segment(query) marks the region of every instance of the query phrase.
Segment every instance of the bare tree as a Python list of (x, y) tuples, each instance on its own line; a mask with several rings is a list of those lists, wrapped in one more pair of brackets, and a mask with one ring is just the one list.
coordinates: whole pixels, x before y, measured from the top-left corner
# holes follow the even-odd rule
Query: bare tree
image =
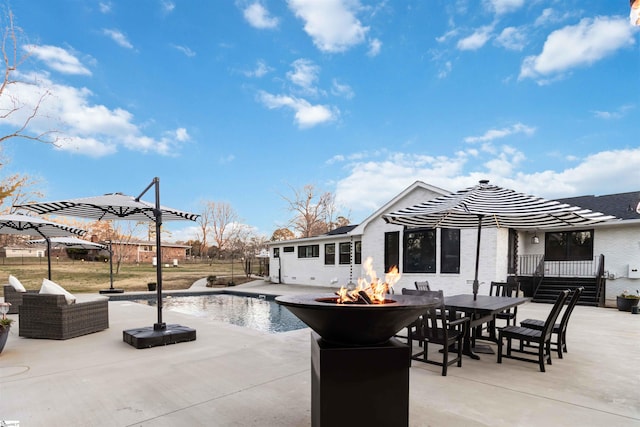
[(201, 230), (204, 236), (210, 235), (219, 252), (225, 250), (230, 242), (238, 238), (239, 234), (242, 230), (242, 226), (238, 214), (229, 203), (224, 202), (206, 201), (202, 215), (207, 217), (207, 226), (201, 225)]
[[(49, 90), (40, 88), (34, 104), (29, 104), (11, 89), (37, 86), (37, 82), (29, 82), (18, 80), (19, 74), (18, 69), (30, 57), (29, 45), (20, 43), (24, 36), (21, 28), (15, 25), (12, 11), (8, 10), (5, 18), (6, 24), (2, 37), (1, 49), (3, 65), (3, 79), (0, 83), (0, 119), (6, 124), (13, 122), (14, 129), (9, 133), (0, 136), (0, 143), (13, 138), (22, 138), (35, 141), (55, 144), (56, 138), (51, 138), (59, 132), (54, 130), (38, 131), (34, 133), (30, 132), (31, 123), (40, 115), (40, 111), (43, 101), (52, 94)], [(20, 55), (19, 51), (25, 46), (26, 53)]]
[(297, 231), (300, 237), (310, 237), (320, 235), (336, 228), (336, 222), (333, 218), (337, 213), (337, 208), (335, 204), (335, 196), (329, 192), (319, 193), (313, 184), (308, 184), (299, 189), (291, 187), (294, 196), (290, 198), (285, 196), (281, 196), (288, 204), (288, 209), (295, 214), (288, 225)]
[(197, 222), (200, 228), (196, 234), (196, 238), (199, 242), (199, 251), (201, 259), (207, 252), (208, 248), (208, 239), (207, 237), (210, 229), (211, 223), (211, 218), (212, 210), (206, 202), (205, 202), (198, 218)]

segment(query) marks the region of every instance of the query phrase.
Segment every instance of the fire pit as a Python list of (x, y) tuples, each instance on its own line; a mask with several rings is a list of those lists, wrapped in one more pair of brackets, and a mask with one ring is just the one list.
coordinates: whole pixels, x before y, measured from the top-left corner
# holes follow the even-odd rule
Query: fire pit
[(388, 295), (384, 302), (376, 304), (360, 304), (354, 303), (338, 304), (336, 295), (330, 294), (304, 295), (282, 296), (276, 298), (277, 303), (285, 306), (296, 316), (306, 324), (328, 343), (349, 346), (362, 346), (383, 344), (418, 317), (432, 304), (428, 299), (414, 296), (396, 295)]
[(313, 330), (311, 338), (311, 415), (313, 427), (328, 426), (333, 427), (378, 426), (407, 426), (409, 421), (409, 382), (410, 350), (408, 346), (392, 338), (396, 333), (419, 317), (427, 308), (433, 306), (435, 302), (423, 297), (396, 295), (386, 295), (375, 303), (364, 297), (363, 303), (339, 303), (335, 294), (320, 295), (277, 296), (276, 302), (286, 307)]

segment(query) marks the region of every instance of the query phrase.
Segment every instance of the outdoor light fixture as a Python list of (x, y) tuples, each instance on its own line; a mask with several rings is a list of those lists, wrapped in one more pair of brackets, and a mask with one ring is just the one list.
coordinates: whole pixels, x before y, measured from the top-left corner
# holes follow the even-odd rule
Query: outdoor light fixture
[(537, 237), (537, 232), (534, 232), (534, 236), (531, 239), (531, 244), (539, 244), (540, 242), (540, 240), (538, 236)]

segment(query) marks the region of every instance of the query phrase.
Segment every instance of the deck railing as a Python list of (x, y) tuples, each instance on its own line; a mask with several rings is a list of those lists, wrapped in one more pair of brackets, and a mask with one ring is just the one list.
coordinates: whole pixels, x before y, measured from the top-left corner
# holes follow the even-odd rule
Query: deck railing
[(518, 263), (519, 269), (518, 275), (535, 277), (539, 276), (560, 277), (597, 277), (598, 271), (602, 268), (599, 255), (590, 260), (570, 261), (554, 261), (544, 260), (544, 255), (521, 255)]

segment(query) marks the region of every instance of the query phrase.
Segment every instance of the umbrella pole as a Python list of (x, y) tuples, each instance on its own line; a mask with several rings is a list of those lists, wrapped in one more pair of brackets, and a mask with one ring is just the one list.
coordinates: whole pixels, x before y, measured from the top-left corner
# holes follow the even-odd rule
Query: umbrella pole
[(480, 249), (481, 236), (482, 224), (483, 215), (478, 215), (478, 221), (477, 242), (476, 253), (475, 270), (475, 274), (473, 284), (473, 288), (474, 302), (477, 298), (477, 294), (479, 289), (478, 273), (479, 269)]
[(112, 256), (113, 258), (112, 244), (111, 240), (109, 240), (109, 258), (110, 278), (110, 290), (113, 290), (113, 273)]
[(51, 243), (49, 238), (47, 237), (45, 237), (45, 239), (47, 244), (47, 248), (48, 268), (48, 279), (51, 280)]
[(166, 328), (166, 324), (163, 322), (162, 315), (162, 266), (161, 243), (161, 236), (162, 214), (160, 207), (160, 198), (159, 179), (155, 177), (152, 184), (155, 184), (155, 209), (154, 213), (156, 233), (156, 251), (157, 261), (156, 265), (157, 285), (157, 301), (158, 321), (154, 326), (154, 330), (161, 330)]

